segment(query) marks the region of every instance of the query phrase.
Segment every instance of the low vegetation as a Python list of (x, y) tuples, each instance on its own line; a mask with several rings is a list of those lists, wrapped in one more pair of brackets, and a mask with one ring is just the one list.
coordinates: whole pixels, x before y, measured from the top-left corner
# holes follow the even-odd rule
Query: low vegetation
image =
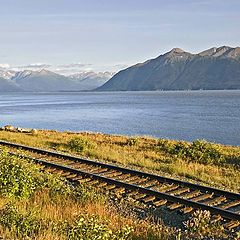
[(113, 206), (115, 205), (110, 203), (110, 196), (94, 188), (83, 185), (74, 186), (67, 182), (58, 175), (50, 174), (42, 171), (42, 167), (26, 160), (9, 154), (5, 148), (0, 148), (0, 221), (0, 237), (3, 239), (20, 239), (78, 240), (82, 239), (87, 240), (101, 239), (106, 240), (125, 240), (130, 239), (135, 240), (139, 239), (141, 240), (150, 239), (154, 240), (161, 239), (171, 239), (175, 240), (188, 239), (208, 239), (209, 236), (213, 239), (236, 239), (237, 235), (231, 234), (231, 236), (220, 226), (216, 224), (210, 224), (209, 212), (196, 212), (192, 220), (187, 221), (183, 229), (168, 227), (159, 221), (157, 222), (149, 218), (140, 218), (133, 214), (130, 207), (127, 211), (128, 203), (122, 203), (123, 213)]
[(0, 139), (37, 147), (56, 150), (101, 161), (111, 162), (115, 164), (168, 176), (175, 178), (179, 178), (198, 183), (213, 186), (238, 192), (240, 191), (240, 147), (226, 146), (207, 142), (203, 140), (197, 140), (191, 143), (189, 142), (160, 139), (156, 139), (148, 137), (130, 137), (92, 133), (81, 133), (63, 132), (39, 130), (37, 134), (0, 131)]

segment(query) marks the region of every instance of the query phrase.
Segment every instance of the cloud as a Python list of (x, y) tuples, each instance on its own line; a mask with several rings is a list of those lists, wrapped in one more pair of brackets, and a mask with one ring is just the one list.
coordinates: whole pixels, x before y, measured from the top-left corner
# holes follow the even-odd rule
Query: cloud
[(65, 75), (69, 75), (77, 73), (83, 71), (90, 71), (93, 69), (91, 68), (92, 64), (87, 63), (83, 63), (77, 62), (79, 63), (74, 63), (58, 65), (54, 70), (55, 70), (55, 72)]
[(1, 65), (0, 63), (0, 69), (6, 69), (10, 68), (10, 65), (6, 63), (2, 63)]
[(19, 66), (15, 68), (26, 69), (33, 69), (48, 68), (52, 66), (50, 64), (40, 63), (32, 63), (32, 64), (20, 66)]
[(130, 64), (117, 64), (113, 66), (113, 68), (120, 69), (124, 69), (129, 67), (130, 66), (132, 65)]
[(62, 69), (63, 68), (83, 68), (91, 66), (92, 64), (77, 63), (73, 63), (69, 64), (60, 65), (57, 67)]

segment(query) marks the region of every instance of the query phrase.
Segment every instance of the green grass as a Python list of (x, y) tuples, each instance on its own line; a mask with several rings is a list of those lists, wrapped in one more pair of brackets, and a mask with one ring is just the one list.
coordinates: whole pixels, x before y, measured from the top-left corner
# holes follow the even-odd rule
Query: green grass
[(16, 133), (12, 132), (0, 131), (0, 139), (42, 148), (51, 149), (102, 161), (110, 162), (115, 164), (172, 177), (230, 190), (240, 192), (240, 147), (226, 146), (207, 142), (203, 140), (197, 140), (191, 143), (189, 142), (150, 138), (150, 137), (130, 137), (112, 135), (89, 133), (78, 133), (49, 131), (41, 130), (36, 134)]
[(210, 217), (209, 213), (200, 211), (193, 214), (193, 219), (185, 223), (185, 229), (182, 230), (165, 226), (160, 221), (156, 222), (149, 218), (144, 219), (140, 219), (133, 214), (132, 210), (127, 203), (122, 202), (121, 211), (110, 203), (109, 195), (86, 185), (73, 186), (60, 177), (60, 176), (43, 172), (41, 166), (35, 164), (26, 160), (8, 154), (7, 148), (0, 148), (0, 174), (1, 178), (0, 191), (0, 236), (4, 239), (16, 239), (21, 240), (25, 239), (52, 240), (76, 240), (81, 239), (92, 240), (97, 239), (112, 240), (125, 240), (129, 239), (136, 240), (145, 240), (149, 239), (154, 240), (162, 239), (166, 240), (201, 239), (206, 239), (210, 237), (214, 239), (222, 239), (225, 237), (233, 240), (237, 233), (231, 233), (230, 235), (219, 225), (210, 223)]

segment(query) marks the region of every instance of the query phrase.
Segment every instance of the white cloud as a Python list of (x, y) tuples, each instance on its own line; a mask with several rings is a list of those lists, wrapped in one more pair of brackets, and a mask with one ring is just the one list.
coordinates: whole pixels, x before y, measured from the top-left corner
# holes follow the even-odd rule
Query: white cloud
[(23, 69), (33, 69), (48, 68), (52, 66), (50, 64), (40, 63), (34, 63), (30, 64), (21, 66), (17, 66), (16, 68)]
[(0, 63), (0, 68), (5, 69), (11, 68), (10, 67), (10, 65), (6, 63), (2, 63), (1, 65)]
[(83, 63), (80, 62), (76, 63), (64, 64), (56, 66), (53, 71), (57, 72), (57, 73), (65, 75), (69, 75), (77, 73), (84, 71), (91, 71), (92, 69), (92, 64), (87, 63)]
[(62, 69), (63, 68), (83, 68), (93, 65), (88, 63), (87, 64), (83, 63), (78, 62), (80, 63), (76, 63), (66, 64), (60, 65), (57, 67)]

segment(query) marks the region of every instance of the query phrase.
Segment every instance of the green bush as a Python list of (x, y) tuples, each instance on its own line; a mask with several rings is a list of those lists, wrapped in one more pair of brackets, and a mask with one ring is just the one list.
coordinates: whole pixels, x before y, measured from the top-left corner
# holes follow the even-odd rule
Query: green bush
[(28, 198), (36, 190), (40, 188), (45, 184), (44, 175), (38, 170), (40, 170), (38, 166), (30, 163), (25, 160), (20, 159), (14, 156), (9, 155), (4, 149), (0, 149), (0, 194), (10, 197), (24, 198)]
[(158, 145), (160, 148), (162, 150), (178, 157), (187, 158), (194, 161), (205, 164), (210, 164), (214, 163), (217, 164), (224, 161), (224, 157), (219, 148), (215, 145), (204, 140), (198, 140), (191, 142), (193, 143), (188, 143), (180, 141), (175, 144), (171, 144), (167, 142), (169, 141), (163, 140), (158, 140)]
[(0, 211), (0, 225), (4, 228), (8, 230), (12, 235), (16, 235), (18, 238), (23, 238), (37, 235), (44, 227), (45, 229), (45, 224), (43, 224), (43, 222), (36, 218), (34, 213), (30, 212), (28, 212), (25, 214), (20, 213), (17, 208), (13, 205), (12, 204), (8, 204), (5, 208)]
[(128, 138), (126, 144), (126, 145), (131, 146), (137, 146), (138, 144), (138, 139), (136, 138)]
[(40, 166), (31, 162), (27, 161), (26, 159), (22, 159), (16, 156), (11, 155), (4, 149), (0, 148), (0, 194), (10, 198), (28, 198), (33, 195), (34, 192), (40, 190), (44, 188), (49, 188), (51, 196), (59, 194), (63, 196), (69, 195), (71, 192), (70, 186), (64, 181), (57, 176), (50, 174), (42, 172)]
[(76, 137), (78, 138), (74, 138), (69, 141), (68, 145), (71, 150), (82, 153), (83, 152), (85, 152), (91, 150), (95, 148), (95, 144), (89, 140), (85, 138), (81, 137)]
[(211, 215), (209, 211), (196, 210), (192, 215), (192, 218), (184, 223), (187, 236), (191, 239), (226, 239), (227, 235), (224, 229), (223, 225), (222, 225), (218, 223), (212, 223), (211, 220)]
[(172, 145), (171, 145), (170, 141), (163, 139), (158, 139), (157, 143), (157, 147), (161, 149), (159, 150), (162, 150), (166, 152), (168, 152)]
[(66, 236), (68, 240), (78, 240), (82, 239), (87, 240), (95, 240), (99, 239), (104, 240), (124, 240), (129, 239), (129, 235), (131, 234), (132, 230), (130, 227), (126, 226), (120, 230), (119, 230), (115, 232), (111, 230), (105, 222), (100, 221), (100, 220), (97, 216), (93, 215), (80, 215), (78, 217), (73, 224), (66, 223), (64, 227), (63, 228)]
[(84, 203), (97, 203), (97, 202), (101, 203), (105, 203), (107, 196), (106, 198), (106, 194), (104, 195), (103, 193), (97, 192), (96, 188), (91, 187), (84, 184), (79, 184), (74, 190), (73, 195), (75, 199), (79, 202)]

